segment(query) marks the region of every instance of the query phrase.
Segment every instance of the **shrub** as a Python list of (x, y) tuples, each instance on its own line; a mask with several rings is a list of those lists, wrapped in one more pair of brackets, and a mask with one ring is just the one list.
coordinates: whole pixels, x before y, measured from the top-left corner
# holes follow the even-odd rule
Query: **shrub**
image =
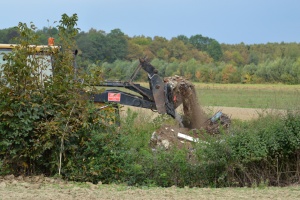
[(201, 143), (197, 145), (197, 153), (199, 160), (202, 164), (203, 172), (206, 176), (207, 184), (214, 185), (218, 187), (223, 186), (249, 186), (261, 183), (267, 183), (271, 185), (283, 185), (295, 183), (299, 178), (298, 170), (299, 162), (298, 158), (300, 145), (299, 141), (300, 137), (299, 132), (300, 125), (299, 120), (299, 114), (292, 114), (290, 113), (286, 116), (268, 116), (248, 122), (237, 123), (233, 125), (230, 135), (222, 135), (218, 138), (208, 136), (207, 144), (203, 145)]
[[(82, 91), (87, 85), (83, 84), (75, 79), (75, 70), (73, 65), (74, 59), (73, 51), (75, 46), (74, 42), (74, 38), (78, 30), (75, 26), (77, 22), (77, 14), (70, 17), (64, 14), (58, 26), (62, 50), (52, 55), (55, 61), (54, 76), (42, 75), (44, 81), (40, 81), (41, 71), (46, 69), (47, 58), (42, 58), (33, 53), (35, 50), (31, 45), (35, 45), (38, 38), (34, 31), (35, 27), (32, 23), (30, 27), (23, 23), (19, 23), (18, 28), (21, 36), (17, 39), (18, 46), (15, 47), (12, 52), (4, 55), (4, 57), (7, 61), (2, 67), (1, 76), (0, 99), (0, 159), (2, 164), (0, 173), (4, 174), (8, 173), (29, 175), (42, 173), (47, 175), (60, 174), (63, 162), (66, 163), (69, 158), (65, 150), (69, 148), (64, 146), (85, 127), (88, 127), (92, 122), (88, 120), (88, 99), (82, 95)], [(78, 79), (83, 78), (78, 76)]]

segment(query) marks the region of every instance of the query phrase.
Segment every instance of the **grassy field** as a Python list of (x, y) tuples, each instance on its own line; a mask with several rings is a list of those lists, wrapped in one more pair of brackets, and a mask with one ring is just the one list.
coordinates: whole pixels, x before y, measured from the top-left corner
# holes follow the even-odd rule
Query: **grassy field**
[(300, 109), (299, 101), (300, 103), (300, 85), (286, 85), (264, 84), (254, 85), (232, 84), (209, 84), (195, 83), (197, 93), (200, 103), (205, 106), (221, 106), (230, 107), (253, 108), (259, 108), (264, 109), (268, 108), (277, 109)]

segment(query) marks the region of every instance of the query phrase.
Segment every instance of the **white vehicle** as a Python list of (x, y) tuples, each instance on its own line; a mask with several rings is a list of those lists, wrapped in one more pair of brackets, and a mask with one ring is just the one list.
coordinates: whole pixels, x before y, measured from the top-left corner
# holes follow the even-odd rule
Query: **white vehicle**
[[(29, 47), (32, 52), (32, 53), (28, 59), (28, 65), (30, 65), (30, 61), (31, 59), (35, 59), (39, 63), (40, 69), (38, 70), (38, 74), (40, 78), (41, 81), (44, 81), (45, 78), (48, 77), (52, 76), (53, 72), (53, 55), (58, 52), (59, 48), (58, 46), (38, 45), (30, 45)], [(1, 77), (1, 71), (3, 70), (3, 66), (1, 66), (7, 62), (4, 58), (4, 55), (12, 52), (14, 48), (18, 47), (18, 45), (16, 44), (0, 44), (0, 79)]]

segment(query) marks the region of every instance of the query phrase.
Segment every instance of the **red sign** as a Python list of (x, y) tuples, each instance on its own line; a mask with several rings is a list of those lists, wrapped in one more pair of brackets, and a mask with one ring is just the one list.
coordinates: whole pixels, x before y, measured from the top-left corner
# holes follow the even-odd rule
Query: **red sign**
[(108, 101), (120, 102), (121, 97), (121, 93), (108, 93)]

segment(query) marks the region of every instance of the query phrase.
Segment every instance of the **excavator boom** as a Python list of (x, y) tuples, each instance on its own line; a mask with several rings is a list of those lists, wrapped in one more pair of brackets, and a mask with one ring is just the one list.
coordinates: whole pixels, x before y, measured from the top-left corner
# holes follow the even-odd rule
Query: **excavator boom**
[[(132, 106), (150, 109), (156, 111), (160, 114), (167, 114), (180, 121), (181, 117), (176, 113), (175, 109), (174, 98), (171, 85), (163, 80), (158, 74), (158, 72), (154, 66), (144, 59), (140, 59), (140, 63), (128, 81), (123, 82), (117, 81), (104, 81), (97, 86), (110, 87), (120, 87), (125, 88), (140, 95), (137, 95), (119, 90), (115, 89), (107, 89), (104, 93), (94, 95), (94, 102), (102, 102), (119, 103), (119, 104)], [(141, 69), (147, 72), (148, 76), (149, 88), (146, 88), (138, 84), (133, 83), (133, 80), (139, 71)]]

